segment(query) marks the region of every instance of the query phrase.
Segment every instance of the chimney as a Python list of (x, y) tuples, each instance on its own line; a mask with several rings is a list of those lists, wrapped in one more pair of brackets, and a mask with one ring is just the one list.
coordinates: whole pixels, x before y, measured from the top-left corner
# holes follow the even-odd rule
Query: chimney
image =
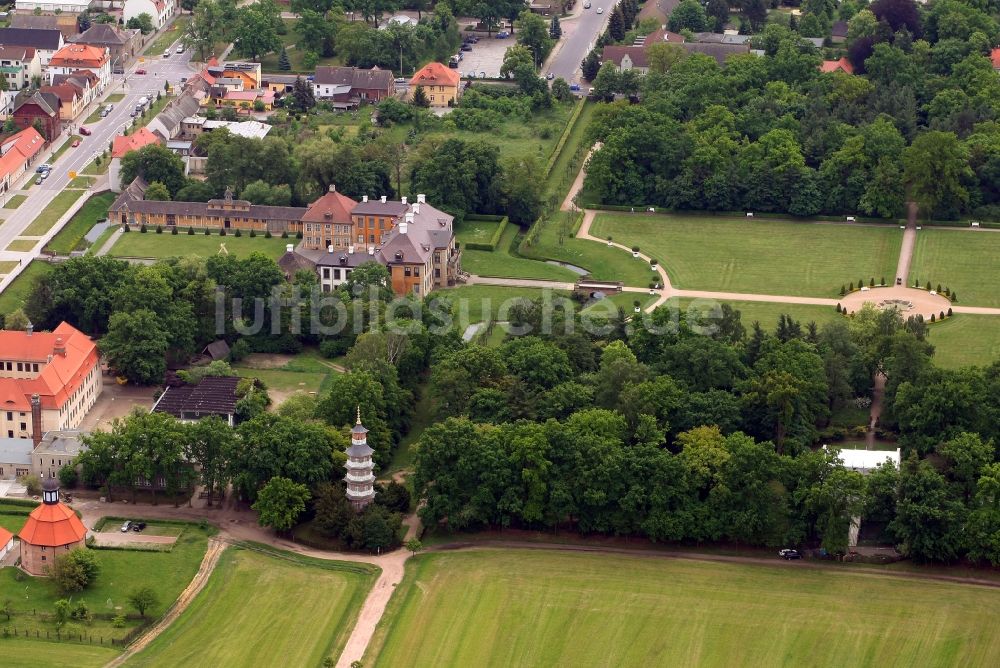
[(64, 358), (66, 355), (66, 350), (64, 342), (62, 337), (57, 337), (55, 341), (54, 348), (54, 354), (63, 356)]
[(334, 248), (333, 245), (328, 245), (327, 248), (328, 253), (332, 253), (334, 252)]
[(42, 440), (42, 414), (40, 396), (36, 393), (31, 396), (32, 431), (32, 440), (35, 446), (40, 444)]
[(418, 202), (412, 205), (413, 213), (415, 214), (419, 214), (420, 210), (420, 203)]
[(369, 200), (369, 199), (368, 195), (363, 195), (362, 197), (362, 201), (363, 203), (367, 203)]
[(380, 197), (381, 203), (385, 204), (387, 201), (387, 196), (384, 195)]
[(405, 205), (407, 204), (407, 196), (402, 196), (401, 199), (401, 203)]
[(29, 320), (29, 322), (26, 328), (26, 336), (30, 337), (32, 335), (33, 331), (33, 325)]
[(423, 204), (421, 203), (425, 203), (425, 194), (418, 194), (417, 197), (417, 202)]
[(410, 222), (409, 218), (410, 214), (407, 214), (407, 218), (400, 222), (398, 226), (399, 234), (406, 235), (408, 231), (408, 223)]
[(286, 253), (292, 253), (294, 248), (294, 245), (292, 244), (286, 244)]
[(334, 184), (330, 184), (329, 188), (329, 192), (336, 192), (336, 185)]

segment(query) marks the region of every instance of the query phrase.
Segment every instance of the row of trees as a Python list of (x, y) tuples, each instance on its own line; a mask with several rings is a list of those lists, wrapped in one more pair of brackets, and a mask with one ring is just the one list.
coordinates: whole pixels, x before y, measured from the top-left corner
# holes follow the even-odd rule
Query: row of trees
[[(658, 308), (648, 326), (627, 327), (619, 315), (599, 337), (565, 329), (555, 315), (554, 334), (514, 338), (499, 348), (459, 347), (438, 356), (431, 375), (431, 390), (442, 421), (422, 434), (415, 481), (426, 522), (462, 529), (489, 525), (574, 528), (583, 532), (645, 535), (656, 540), (728, 540), (763, 545), (792, 542), (822, 545), (831, 551), (844, 551), (850, 518), (860, 514), (915, 559), (949, 561), (964, 557), (1000, 564), (996, 478), (1000, 366), (944, 372), (933, 365), (924, 323), (870, 308), (821, 328), (782, 317), (772, 334), (754, 323), (747, 333), (738, 311), (724, 308), (709, 321), (704, 313), (689, 314), (671, 328), (672, 313)], [(887, 376), (882, 429), (898, 432), (905, 462), (900, 472), (887, 467), (863, 480), (814, 447), (845, 437), (843, 429), (829, 426), (830, 416), (870, 393), (876, 372)], [(540, 304), (524, 303), (512, 310), (511, 322), (537, 330), (544, 316)]]
[(882, 218), (900, 215), (907, 197), (916, 200), (927, 215), (950, 218), (969, 213), (987, 216), (1000, 211), (1000, 191), (993, 176), (999, 107), (995, 104), (1000, 85), (984, 52), (965, 41), (960, 50), (954, 39), (907, 44), (878, 42), (864, 60), (867, 75), (819, 74), (819, 54), (786, 28), (770, 24), (755, 41), (766, 57), (736, 56), (723, 68), (708, 56), (688, 55), (678, 46), (663, 44), (650, 48), (650, 74), (642, 78), (605, 66), (595, 81), (596, 94), (609, 99), (616, 93), (642, 96), (642, 106), (613, 105), (600, 111), (591, 137), (604, 143), (589, 165), (588, 188), (603, 202), (693, 209), (782, 211), (800, 215), (861, 212)]

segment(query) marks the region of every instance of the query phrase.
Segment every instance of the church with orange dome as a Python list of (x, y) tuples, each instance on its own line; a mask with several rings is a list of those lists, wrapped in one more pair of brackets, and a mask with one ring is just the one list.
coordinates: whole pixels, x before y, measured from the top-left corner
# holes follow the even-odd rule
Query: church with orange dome
[(59, 501), (59, 484), (57, 479), (50, 477), (43, 480), (43, 503), (31, 511), (26, 523), (19, 533), (21, 558), (21, 568), (31, 575), (44, 576), (57, 556), (85, 546), (86, 528), (73, 510)]

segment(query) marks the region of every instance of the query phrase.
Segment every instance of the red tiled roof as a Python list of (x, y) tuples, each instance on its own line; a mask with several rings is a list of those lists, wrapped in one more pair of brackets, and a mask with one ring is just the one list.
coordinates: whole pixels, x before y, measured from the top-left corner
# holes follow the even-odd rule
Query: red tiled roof
[(995, 69), (1000, 69), (1000, 48), (995, 48), (991, 50), (990, 56), (992, 64)]
[(838, 60), (834, 61), (823, 61), (820, 67), (820, 72), (827, 73), (841, 71), (845, 72), (848, 74), (854, 74), (854, 67), (846, 57), (842, 57)]
[(93, 67), (100, 68), (108, 59), (106, 49), (84, 44), (70, 43), (57, 51), (50, 60), (50, 66), (63, 67)]
[[(358, 203), (354, 200), (336, 191), (329, 191), (310, 205), (302, 218), (302, 222), (312, 222), (351, 223), (351, 211)], [(330, 217), (325, 216), (329, 213)]]
[[(99, 356), (96, 343), (64, 321), (52, 333), (36, 332), (29, 336), (24, 332), (0, 330), (0, 354), (8, 360), (36, 362), (45, 366), (36, 377), (30, 379), (0, 378), (0, 410), (30, 411), (30, 395), (39, 394), (43, 409), (57, 409), (64, 405), (99, 361)], [(66, 354), (58, 354), (54, 351), (61, 339)], [(48, 361), (49, 354), (53, 358)]]
[(0, 527), (0, 549), (6, 547), (8, 543), (12, 540), (13, 534), (9, 531), (2, 527)]
[(58, 96), (62, 102), (72, 103), (74, 98), (78, 98), (82, 97), (82, 91), (75, 85), (67, 83), (60, 84), (41, 86), (39, 90), (52, 93)]
[(121, 158), (127, 153), (134, 150), (138, 150), (148, 145), (156, 143), (160, 143), (160, 139), (151, 131), (144, 127), (128, 136), (116, 136), (113, 141), (112, 158)]
[(461, 78), (457, 71), (437, 62), (432, 61), (416, 72), (410, 81), (410, 85), (415, 85), (426, 86), (430, 85), (447, 86), (458, 86), (460, 82)]
[(25, 167), (26, 163), (44, 148), (45, 143), (44, 139), (34, 127), (28, 127), (5, 140), (2, 144), (3, 148), (3, 154), (0, 158), (0, 179), (12, 174)]
[(44, 503), (31, 512), (26, 523), (17, 536), (26, 543), (33, 545), (52, 547), (68, 545), (84, 539), (86, 535), (86, 529), (81, 521), (70, 508), (61, 503), (50, 504)]

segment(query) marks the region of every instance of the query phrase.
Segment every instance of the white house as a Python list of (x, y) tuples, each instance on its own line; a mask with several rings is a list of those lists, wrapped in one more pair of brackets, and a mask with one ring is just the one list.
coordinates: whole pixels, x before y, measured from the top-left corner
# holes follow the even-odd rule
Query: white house
[(23, 28), (0, 28), (0, 44), (9, 47), (30, 47), (36, 51), (39, 59), (39, 66), (42, 71), (47, 67), (53, 55), (64, 46), (65, 42), (62, 33), (58, 30)]
[(69, 75), (89, 71), (97, 77), (97, 92), (103, 91), (111, 80), (111, 66), (108, 49), (82, 44), (71, 43), (66, 45), (52, 56), (47, 71), (50, 84), (56, 75)]
[(31, 82), (33, 77), (41, 77), (40, 59), (37, 51), (34, 47), (0, 45), (0, 74), (6, 81), (8, 90), (17, 90), (27, 87)]
[(175, 6), (173, 0), (126, 0), (124, 4), (122, 17), (126, 24), (131, 19), (145, 13), (151, 17), (154, 29), (158, 30), (164, 26), (174, 14)]

